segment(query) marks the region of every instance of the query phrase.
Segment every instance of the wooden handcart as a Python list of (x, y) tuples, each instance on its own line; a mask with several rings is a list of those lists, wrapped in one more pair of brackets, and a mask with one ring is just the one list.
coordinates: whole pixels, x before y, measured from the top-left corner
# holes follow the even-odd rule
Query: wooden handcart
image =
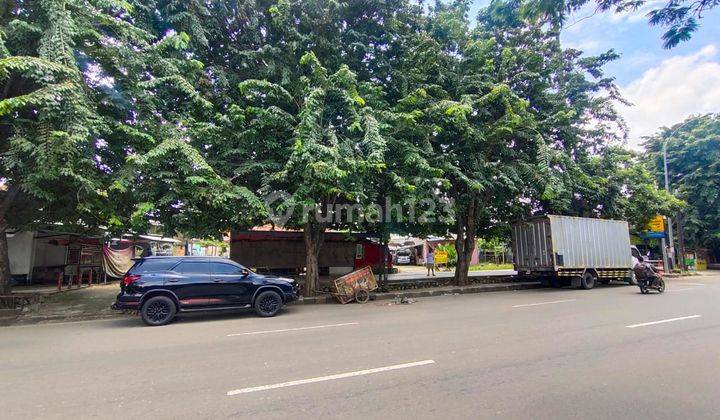
[(334, 280), (334, 290), (333, 294), (340, 303), (343, 304), (353, 301), (360, 303), (364, 303), (368, 302), (371, 292), (377, 289), (378, 285), (370, 266), (364, 268), (347, 274)]

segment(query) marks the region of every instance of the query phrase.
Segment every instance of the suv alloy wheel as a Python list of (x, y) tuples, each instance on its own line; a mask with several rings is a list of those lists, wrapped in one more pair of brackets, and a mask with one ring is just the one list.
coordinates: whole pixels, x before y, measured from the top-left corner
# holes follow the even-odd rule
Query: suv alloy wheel
[(254, 307), (257, 314), (263, 317), (272, 317), (276, 315), (282, 307), (283, 303), (281, 296), (276, 292), (271, 290), (260, 292), (255, 300)]
[(158, 326), (167, 324), (172, 321), (176, 313), (176, 306), (172, 299), (171, 299), (166, 296), (156, 296), (148, 299), (143, 305), (141, 311), (142, 320), (147, 324), (151, 326)]

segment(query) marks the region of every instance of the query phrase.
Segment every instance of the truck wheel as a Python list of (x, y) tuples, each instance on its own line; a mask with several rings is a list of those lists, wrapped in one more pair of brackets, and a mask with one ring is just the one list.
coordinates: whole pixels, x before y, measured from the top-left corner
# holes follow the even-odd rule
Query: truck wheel
[(595, 286), (596, 280), (595, 276), (590, 272), (586, 271), (583, 275), (581, 279), (581, 288), (587, 290), (591, 289)]

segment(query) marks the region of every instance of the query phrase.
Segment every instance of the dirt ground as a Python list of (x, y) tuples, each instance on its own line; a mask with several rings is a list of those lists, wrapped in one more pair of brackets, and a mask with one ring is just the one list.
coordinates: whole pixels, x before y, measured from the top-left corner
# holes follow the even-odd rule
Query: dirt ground
[(109, 308), (119, 291), (119, 283), (110, 283), (106, 285), (94, 285), (90, 287), (60, 292), (43, 296), (41, 303), (26, 306), (17, 318), (4, 320), (3, 325), (14, 324), (37, 323), (56, 321), (69, 321), (85, 319), (95, 319), (107, 317), (118, 317), (120, 313)]

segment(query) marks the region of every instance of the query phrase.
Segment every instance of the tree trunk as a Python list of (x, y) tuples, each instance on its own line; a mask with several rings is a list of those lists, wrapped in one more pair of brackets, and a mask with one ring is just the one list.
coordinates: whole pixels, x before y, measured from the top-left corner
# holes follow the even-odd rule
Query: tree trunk
[(468, 273), (472, 256), (475, 246), (475, 234), (476, 224), (475, 220), (476, 208), (476, 204), (475, 199), (472, 199), (463, 213), (458, 216), (456, 227), (456, 236), (455, 245), (458, 258), (454, 276), (455, 285), (464, 286), (468, 284)]
[(9, 259), (9, 253), (6, 233), (8, 226), (5, 216), (12, 204), (19, 191), (18, 187), (11, 185), (7, 190), (5, 196), (0, 204), (0, 295), (9, 295), (11, 292), (11, 284), (10, 286), (11, 275)]
[(319, 288), (319, 271), (318, 262), (320, 250), (322, 246), (324, 237), (324, 226), (318, 223), (310, 218), (305, 226), (304, 233), (304, 241), (306, 253), (306, 277), (303, 291), (303, 295), (307, 297), (315, 296), (316, 292)]
[(3, 218), (0, 222), (0, 291), (0, 295), (8, 295), (11, 293), (10, 280), (11, 276), (9, 258), (6, 230), (6, 223)]

